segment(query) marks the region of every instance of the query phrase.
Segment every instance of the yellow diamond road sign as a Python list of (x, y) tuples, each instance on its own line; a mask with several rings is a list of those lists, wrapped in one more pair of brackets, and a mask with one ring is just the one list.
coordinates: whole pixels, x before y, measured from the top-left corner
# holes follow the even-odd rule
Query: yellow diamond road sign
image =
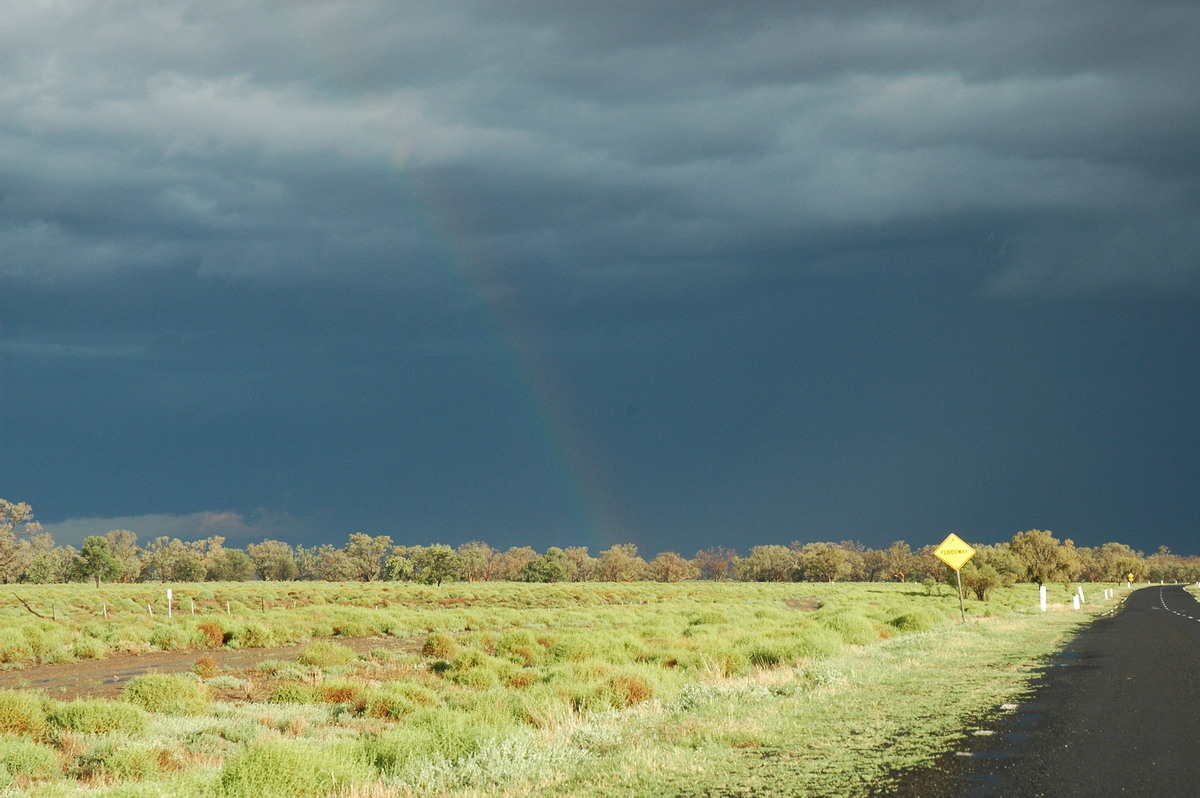
[(965, 563), (975, 554), (975, 549), (952, 532), (934, 552), (935, 555), (956, 571), (962, 568)]

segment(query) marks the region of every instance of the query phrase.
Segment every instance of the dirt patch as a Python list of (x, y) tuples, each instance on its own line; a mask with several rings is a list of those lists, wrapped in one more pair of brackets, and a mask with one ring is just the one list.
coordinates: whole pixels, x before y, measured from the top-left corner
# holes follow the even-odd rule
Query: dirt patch
[(815, 611), (821, 608), (822, 604), (820, 600), (813, 598), (793, 598), (784, 600), (784, 604), (789, 608), (794, 610), (810, 612)]
[[(279, 647), (229, 650), (223, 649), (206, 649), (113, 655), (101, 660), (36, 665), (0, 673), (0, 689), (38, 690), (57, 700), (70, 700), (83, 697), (113, 698), (119, 695), (128, 681), (135, 677), (149, 672), (168, 673), (190, 673), (199, 657), (211, 656), (220, 672), (234, 672), (248, 670), (262, 662), (274, 660), (293, 660), (310, 642)], [(335, 642), (348, 646), (360, 654), (379, 649), (398, 650), (413, 653), (419, 652), (421, 643), (418, 639), (365, 636), (329, 638)]]

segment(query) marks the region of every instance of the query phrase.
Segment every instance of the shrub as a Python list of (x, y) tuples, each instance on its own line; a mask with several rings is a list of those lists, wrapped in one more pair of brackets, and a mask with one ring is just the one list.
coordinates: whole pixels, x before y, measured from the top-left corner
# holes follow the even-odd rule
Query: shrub
[(226, 643), (233, 648), (263, 648), (272, 646), (276, 644), (276, 638), (269, 628), (261, 624), (251, 622), (240, 626), (228, 632), (226, 638)]
[(197, 630), (200, 640), (207, 644), (208, 648), (218, 648), (223, 646), (225, 642), (225, 633), (222, 627), (218, 623), (212, 622), (203, 622), (197, 625)]
[(326, 667), (344, 665), (353, 660), (356, 656), (355, 652), (346, 645), (328, 641), (317, 641), (306, 647), (304, 651), (299, 654), (296, 659), (299, 663), (320, 667)]
[(142, 779), (153, 775), (159, 771), (159, 750), (140, 744), (134, 743), (127, 738), (107, 736), (78, 758), (79, 775), (86, 777), (103, 776), (113, 776), (124, 779)]
[(294, 683), (283, 683), (273, 689), (268, 698), (269, 703), (286, 703), (295, 704), (314, 703), (315, 697), (313, 689), (305, 685)]
[(122, 694), (123, 699), (147, 711), (175, 715), (200, 714), (208, 708), (209, 696), (205, 687), (194, 678), (175, 674), (156, 674), (152, 673), (136, 677), (129, 682)]
[(627, 707), (646, 701), (653, 697), (652, 688), (640, 677), (629, 675), (618, 675), (611, 678), (607, 686), (607, 691), (610, 697), (610, 701), (614, 707), (620, 708)]
[(122, 732), (130, 734), (139, 734), (145, 731), (147, 724), (147, 718), (144, 711), (130, 704), (97, 699), (93, 700), (80, 700), (60, 705), (49, 714), (49, 722), (57, 727), (85, 733)]
[(729, 648), (718, 648), (714, 650), (706, 651), (699, 657), (694, 666), (700, 670), (712, 672), (719, 676), (728, 678), (745, 673), (750, 664), (748, 655), (739, 649)]
[(421, 652), (423, 656), (439, 659), (450, 660), (457, 655), (459, 648), (454, 638), (447, 634), (434, 632), (428, 636), (422, 647)]
[(441, 700), (436, 692), (425, 685), (412, 681), (393, 681), (385, 684), (384, 688), (392, 693), (406, 697), (417, 705), (423, 707), (434, 707), (440, 704)]
[(430, 757), (437, 747), (435, 736), (430, 730), (407, 726), (400, 728), (394, 728), (368, 738), (364, 742), (364, 751), (371, 763), (380, 771), (388, 775), (397, 775), (412, 763), (424, 760)]
[(179, 650), (189, 648), (192, 644), (192, 631), (172, 623), (156, 626), (150, 634), (149, 642), (154, 646), (163, 650)]
[(786, 657), (783, 647), (777, 644), (759, 644), (750, 649), (748, 655), (749, 662), (756, 667), (773, 668), (782, 665)]
[(496, 653), (501, 656), (506, 656), (527, 666), (536, 663), (540, 656), (542, 649), (531, 632), (524, 629), (517, 629), (504, 632), (496, 643)]
[(841, 652), (843, 643), (842, 638), (838, 633), (824, 626), (813, 626), (799, 632), (794, 642), (790, 647), (792, 656), (809, 659), (821, 659), (835, 656)]
[(0, 662), (11, 663), (27, 662), (34, 658), (34, 652), (27, 639), (18, 629), (12, 628), (0, 629)]
[(251, 683), (249, 680), (230, 674), (221, 674), (207, 679), (205, 683), (210, 690), (245, 690), (250, 687)]
[(422, 708), (436, 707), (441, 703), (437, 693), (425, 686), (412, 681), (392, 681), (374, 689), (364, 691), (359, 698), (359, 710), (370, 717), (397, 719), (411, 714)]
[(497, 686), (501, 680), (497, 671), (487, 667), (473, 667), (456, 671), (453, 666), (446, 676), (450, 681), (463, 687), (479, 690), (485, 690)]
[(320, 747), (295, 741), (269, 740), (252, 744), (228, 759), (218, 775), (216, 794), (222, 798), (318, 798), (372, 780), (373, 774), (359, 753), (344, 746)]
[(94, 637), (81, 637), (74, 642), (73, 647), (73, 653), (76, 659), (87, 660), (94, 660), (103, 658), (107, 650), (104, 642)]
[(48, 730), (47, 719), (47, 702), (41, 697), (34, 694), (0, 689), (0, 733), (9, 733), (37, 739), (43, 738)]
[(386, 688), (381, 688), (364, 692), (360, 699), (361, 710), (366, 716), (383, 719), (397, 719), (413, 714), (417, 709), (416, 704), (407, 696), (397, 691), (390, 690)]
[(511, 689), (523, 690), (540, 682), (542, 678), (539, 674), (528, 670), (522, 670), (509, 675), (505, 680), (505, 686)]
[(331, 680), (323, 683), (316, 692), (320, 701), (326, 703), (339, 704), (355, 702), (362, 692), (362, 685), (357, 683), (344, 680)]
[(441, 756), (453, 764), (477, 752), (485, 742), (495, 737), (496, 733), (492, 727), (469, 714), (450, 710), (423, 710), (411, 716), (402, 728), (389, 730), (366, 741), (364, 749), (376, 767), (387, 774), (395, 775), (411, 762)]
[(824, 619), (824, 624), (839, 634), (846, 643), (853, 645), (867, 645), (879, 640), (880, 635), (874, 624), (868, 619), (854, 612), (838, 612)]
[(898, 630), (902, 632), (914, 632), (931, 630), (941, 624), (944, 620), (942, 616), (934, 610), (926, 609), (920, 609), (893, 618), (889, 623)]
[(0, 787), (5, 780), (4, 776), (12, 777), (16, 776), (31, 780), (42, 780), (54, 778), (60, 774), (60, 760), (52, 749), (28, 739), (12, 734), (0, 734)]
[(204, 655), (197, 659), (192, 668), (192, 672), (201, 678), (206, 679), (211, 678), (217, 674), (218, 668), (215, 658), (210, 655)]
[(444, 674), (448, 680), (455, 684), (481, 690), (492, 688), (517, 670), (518, 666), (509, 660), (491, 656), (477, 649), (472, 648), (465, 650), (456, 657)]

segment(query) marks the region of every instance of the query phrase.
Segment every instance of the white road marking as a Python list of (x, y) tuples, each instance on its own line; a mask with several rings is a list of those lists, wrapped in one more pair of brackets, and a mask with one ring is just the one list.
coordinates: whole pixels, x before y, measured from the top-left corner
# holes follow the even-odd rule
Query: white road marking
[[(1160, 603), (1164, 609), (1178, 616), (1193, 620), (1200, 622), (1200, 617), (1184, 612), (1179, 611), (1172, 609), (1166, 605), (1164, 594), (1164, 588), (1160, 586), (1159, 598), (1160, 596)], [(1196, 600), (1200, 602), (1195, 596), (1191, 596)]]

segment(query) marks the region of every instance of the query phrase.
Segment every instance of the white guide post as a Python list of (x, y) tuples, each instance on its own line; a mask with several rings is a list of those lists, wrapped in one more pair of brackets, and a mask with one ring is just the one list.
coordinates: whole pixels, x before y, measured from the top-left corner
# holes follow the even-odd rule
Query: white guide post
[(1044, 613), (1047, 609), (1047, 589), (1045, 585), (1041, 585), (1039, 593), (1040, 593), (1040, 608)]
[(172, 589), (168, 588), (166, 592), (167, 600), (167, 608), (168, 618), (172, 617)]

